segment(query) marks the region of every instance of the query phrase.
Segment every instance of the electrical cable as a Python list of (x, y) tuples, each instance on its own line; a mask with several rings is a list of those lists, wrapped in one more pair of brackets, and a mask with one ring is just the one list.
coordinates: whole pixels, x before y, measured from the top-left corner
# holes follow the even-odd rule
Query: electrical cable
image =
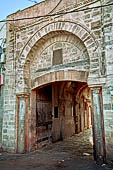
[(60, 0), (56, 6), (49, 12), (49, 14), (53, 12), (59, 5), (62, 1), (63, 0)]
[(4, 27), (6, 23), (2, 25), (0, 29), (0, 33)]
[(34, 0), (27, 0), (33, 3), (37, 4), (38, 2)]
[[(4, 42), (5, 38), (4, 37), (0, 37), (0, 45), (1, 47)], [(2, 25), (0, 29), (0, 33), (1, 32), (6, 24), (6, 23)]]
[(69, 11), (65, 12), (61, 12), (53, 14), (49, 14), (40, 16), (28, 17), (24, 18), (12, 19), (1, 20), (0, 23), (3, 22), (12, 22), (24, 20), (28, 20), (41, 18), (54, 16), (67, 14), (77, 12), (87, 11), (88, 10), (101, 8), (108, 7), (113, 5), (113, 3), (109, 4), (107, 4), (99, 6), (87, 8), (76, 10)]

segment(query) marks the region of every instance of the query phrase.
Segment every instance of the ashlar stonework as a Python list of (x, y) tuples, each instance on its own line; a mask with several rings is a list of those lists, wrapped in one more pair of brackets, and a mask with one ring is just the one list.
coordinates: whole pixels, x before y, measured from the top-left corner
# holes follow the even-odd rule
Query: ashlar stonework
[[(8, 16), (7, 19), (16, 19), (43, 15), (44, 17), (39, 18), (18, 20), (18, 21), (7, 22), (7, 45), (5, 71), (4, 100), (4, 107), (2, 129), (2, 139), (0, 138), (2, 145), (2, 150), (10, 152), (17, 152), (21, 153), (25, 152), (29, 152), (38, 148), (38, 143), (47, 140), (57, 141), (73, 135), (75, 133), (79, 133), (87, 129), (92, 125), (94, 146), (94, 158), (102, 162), (112, 159), (113, 155), (113, 95), (113, 6), (109, 5), (104, 7), (94, 8), (95, 7), (112, 3), (112, 0), (47, 0), (33, 6), (17, 12)], [(56, 13), (58, 15), (48, 16)], [(68, 11), (79, 10), (74, 12), (70, 12)], [(85, 10), (81, 9), (92, 8)]]

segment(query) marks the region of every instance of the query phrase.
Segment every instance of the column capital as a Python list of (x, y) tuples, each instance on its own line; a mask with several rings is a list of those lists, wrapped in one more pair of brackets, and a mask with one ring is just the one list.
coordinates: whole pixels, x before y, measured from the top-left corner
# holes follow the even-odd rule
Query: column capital
[(100, 93), (100, 91), (102, 88), (102, 86), (94, 86), (90, 87), (90, 88), (93, 93), (98, 93), (96, 94)]
[(17, 94), (15, 95), (19, 98), (28, 98), (29, 96), (29, 94), (23, 94), (25, 93), (21, 94)]

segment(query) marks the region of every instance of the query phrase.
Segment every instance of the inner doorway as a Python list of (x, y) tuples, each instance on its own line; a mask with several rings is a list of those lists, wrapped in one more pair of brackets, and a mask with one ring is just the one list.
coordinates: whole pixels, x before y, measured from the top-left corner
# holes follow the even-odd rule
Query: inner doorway
[(36, 98), (37, 102), (36, 103), (36, 131), (37, 143), (44, 142), (42, 141), (49, 140), (51, 138), (52, 122), (52, 108), (51, 110), (52, 106), (52, 85), (47, 85), (49, 86), (46, 86), (38, 90), (37, 89)]
[[(88, 88), (87, 83), (71, 81), (58, 81), (60, 82), (55, 82), (45, 86), (39, 89), (37, 89), (36, 96), (36, 126), (36, 137), (37, 145), (45, 141), (57, 142), (58, 141), (63, 140), (76, 134), (79, 134), (84, 132), (85, 131), (84, 135), (87, 134), (86, 131), (91, 128), (92, 124), (91, 105), (91, 101), (90, 88)], [(91, 131), (87, 132), (91, 132), (86, 137), (87, 139), (88, 136), (90, 144), (93, 144), (92, 135)]]

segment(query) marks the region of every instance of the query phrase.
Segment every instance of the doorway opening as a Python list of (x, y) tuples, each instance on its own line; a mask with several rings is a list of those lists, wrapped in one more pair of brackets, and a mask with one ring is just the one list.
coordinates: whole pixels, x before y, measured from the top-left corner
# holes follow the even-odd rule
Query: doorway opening
[[(48, 85), (46, 85), (36, 91), (36, 140), (38, 145), (39, 145), (45, 141), (48, 142), (48, 141), (53, 143), (59, 141), (64, 140), (70, 137), (75, 136), (78, 142), (80, 140), (85, 139), (84, 141), (88, 142), (89, 140), (89, 145), (93, 147), (92, 128), (92, 124), (91, 103), (91, 99), (90, 88), (86, 85), (88, 84), (83, 82), (67, 81), (58, 81), (60, 82), (55, 82)], [(85, 142), (83, 145), (85, 146)]]
[(49, 86), (46, 86), (38, 90), (37, 89), (36, 97), (36, 101), (37, 99), (36, 104), (36, 133), (37, 143), (44, 142), (42, 141), (50, 140), (51, 136), (52, 124), (52, 108), (51, 110), (52, 106), (52, 85), (47, 85)]

